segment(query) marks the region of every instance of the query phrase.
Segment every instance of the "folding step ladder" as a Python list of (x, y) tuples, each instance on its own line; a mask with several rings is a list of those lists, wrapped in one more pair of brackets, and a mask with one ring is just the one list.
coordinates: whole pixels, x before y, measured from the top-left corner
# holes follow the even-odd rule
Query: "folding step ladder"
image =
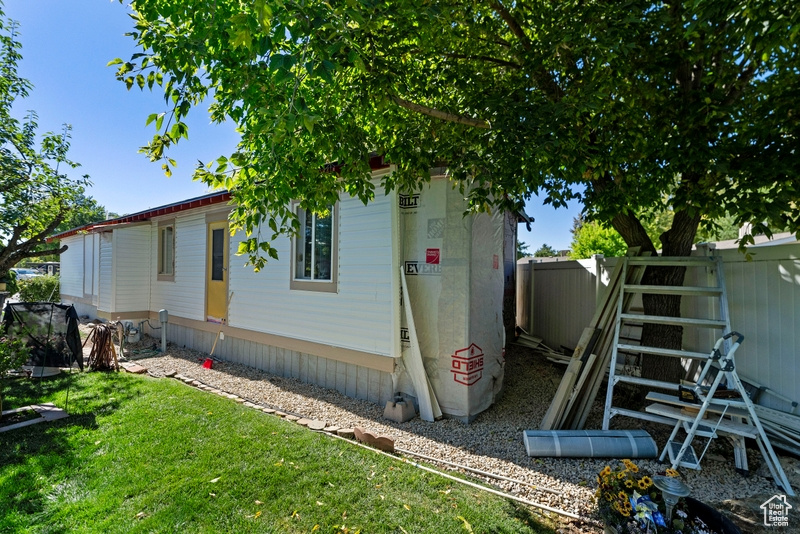
[[(731, 332), (718, 339), (701, 372), (696, 383), (690, 390), (694, 397), (702, 402), (692, 421), (679, 409), (674, 413), (674, 428), (659, 459), (662, 462), (668, 454), (673, 470), (680, 466), (697, 469), (708, 445), (698, 458), (692, 446), (693, 439), (698, 436), (708, 437), (709, 441), (715, 437), (718, 430), (723, 430), (731, 434), (754, 439), (776, 483), (790, 496), (795, 495), (757, 415), (753, 403), (735, 369), (734, 354), (745, 337), (737, 332)], [(702, 385), (713, 366), (719, 366), (718, 371), (708, 390)], [(736, 397), (715, 398), (723, 379), (726, 383), (728, 389), (725, 393), (733, 393)], [(724, 341), (736, 336), (736, 340), (724, 356), (721, 351)], [(675, 441), (679, 428), (685, 428), (687, 435), (682, 443)], [(703, 419), (708, 412), (712, 417)]]

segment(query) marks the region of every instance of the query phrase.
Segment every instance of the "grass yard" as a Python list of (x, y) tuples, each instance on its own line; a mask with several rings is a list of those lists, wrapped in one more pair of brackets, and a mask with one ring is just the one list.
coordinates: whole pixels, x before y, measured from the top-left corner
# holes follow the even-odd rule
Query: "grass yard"
[(63, 409), (70, 380), (68, 418), (0, 434), (0, 532), (107, 532), (210, 533), (287, 532), (440, 533), (487, 532), (498, 533), (553, 532), (552, 525), (540, 523), (542, 517), (523, 506), (453, 482), (367, 450), (170, 380), (119, 373), (87, 373), (36, 380), (6, 380), (4, 407), (9, 409), (37, 402), (53, 402)]

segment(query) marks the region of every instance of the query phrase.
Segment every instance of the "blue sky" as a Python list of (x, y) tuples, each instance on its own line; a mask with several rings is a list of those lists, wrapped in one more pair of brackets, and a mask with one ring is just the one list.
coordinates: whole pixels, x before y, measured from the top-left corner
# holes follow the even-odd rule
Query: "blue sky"
[[(87, 192), (110, 212), (131, 213), (204, 194), (208, 191), (204, 185), (190, 180), (197, 161), (209, 162), (221, 155), (230, 155), (238, 140), (233, 124), (213, 125), (205, 112), (206, 106), (193, 110), (189, 119), (189, 141), (184, 140), (168, 154), (179, 162), (170, 179), (163, 175), (160, 164), (151, 163), (137, 150), (153, 136), (152, 126), (145, 128), (145, 120), (149, 114), (167, 110), (160, 92), (140, 91), (137, 86), (129, 92), (114, 76), (115, 68), (105, 66), (117, 56), (127, 60), (135, 51), (132, 39), (123, 35), (133, 27), (127, 7), (114, 0), (5, 0), (4, 7), (6, 16), (20, 23), (19, 38), (23, 46), (19, 73), (34, 84), (30, 97), (17, 103), (14, 116), (21, 119), (29, 108), (39, 114), (40, 132), (59, 131), (64, 123), (72, 125), (72, 145), (69, 157), (82, 165), (74, 175), (88, 174), (93, 184)], [(581, 210), (577, 204), (558, 211), (535, 200), (528, 205), (527, 212), (536, 219), (530, 233), (520, 224), (520, 239), (529, 244), (531, 252), (545, 243), (558, 250), (570, 248), (572, 220)]]

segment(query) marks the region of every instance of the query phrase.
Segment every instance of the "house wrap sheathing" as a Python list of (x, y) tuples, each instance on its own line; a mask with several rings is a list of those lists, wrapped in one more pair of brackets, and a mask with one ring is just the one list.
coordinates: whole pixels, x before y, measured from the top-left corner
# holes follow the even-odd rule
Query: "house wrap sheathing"
[[(463, 419), (469, 419), (489, 407), (502, 388), (504, 364), (503, 356), (504, 340), (502, 309), (504, 283), (503, 266), (503, 213), (464, 216), (465, 202), (462, 194), (445, 179), (433, 179), (429, 187), (418, 194), (399, 195), (400, 226), (403, 266), (410, 302), (402, 302), (403, 307), (410, 306), (426, 372), (443, 413)], [(402, 313), (401, 337), (405, 355), (410, 349), (411, 339), (406, 313)], [(399, 390), (412, 391), (402, 379)]]
[[(382, 195), (378, 186), (375, 200), (365, 206), (358, 200), (343, 196), (332, 212), (333, 254), (327, 281), (317, 284), (296, 280), (295, 260), (303, 256), (297, 241), (283, 236), (273, 242), (281, 258), (256, 273), (237, 252), (241, 234), (228, 235), (226, 223), (230, 209), (228, 193), (216, 193), (71, 230), (55, 237), (69, 247), (61, 256), (62, 301), (74, 304), (80, 315), (127, 322), (159, 340), (158, 310), (168, 310), (167, 338), (171, 343), (209, 353), (217, 340), (213, 357), (236, 362), (382, 404), (399, 393), (418, 398), (417, 387), (407, 372), (409, 353), (408, 307), (413, 315), (420, 352), (429, 383), (443, 414), (468, 421), (493, 403), (503, 383), (503, 260), (504, 214), (464, 216), (466, 200), (444, 177), (435, 177), (419, 193)], [(409, 302), (402, 302), (402, 278), (407, 282)], [(374, 169), (376, 178), (392, 169), (384, 165)], [(211, 300), (221, 301), (213, 310)]]

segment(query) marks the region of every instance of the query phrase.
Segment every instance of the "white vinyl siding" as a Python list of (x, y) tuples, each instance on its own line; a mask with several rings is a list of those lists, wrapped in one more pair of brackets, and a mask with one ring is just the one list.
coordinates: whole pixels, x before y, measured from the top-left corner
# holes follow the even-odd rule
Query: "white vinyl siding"
[(231, 239), (231, 266), (230, 289), (234, 294), (229, 312), (231, 326), (378, 354), (393, 355), (393, 302), (392, 277), (399, 274), (392, 270), (393, 242), (391, 219), (392, 207), (388, 199), (378, 193), (374, 202), (365, 207), (358, 199), (345, 198), (339, 202), (338, 231), (338, 292), (290, 291), (289, 283), (293, 268), (290, 238), (282, 238), (273, 242), (279, 253), (280, 261), (270, 260), (265, 268), (256, 274), (250, 266), (245, 266), (246, 258), (233, 255), (242, 236), (238, 234)]
[[(159, 281), (156, 267), (151, 268), (151, 310), (167, 309), (169, 314), (196, 320), (205, 320), (205, 305), (206, 231), (205, 213), (210, 210), (193, 210), (184, 214), (178, 214), (175, 218), (175, 258), (174, 281)], [(151, 227), (151, 258), (158, 259), (158, 221), (154, 221)]]
[(149, 310), (151, 274), (150, 263), (150, 251), (151, 229), (150, 225), (145, 225), (119, 229), (114, 231), (114, 270), (115, 274), (114, 287), (114, 312), (142, 311)]
[(83, 268), (84, 273), (83, 276), (83, 293), (86, 297), (93, 295), (94, 285), (95, 266), (96, 252), (95, 247), (96, 243), (93, 235), (89, 234), (83, 236), (84, 242), (83, 249), (84, 253)]
[(83, 264), (84, 258), (83, 245), (84, 239), (83, 235), (74, 235), (60, 240), (61, 244), (68, 246), (67, 250), (60, 255), (60, 288), (61, 294), (73, 297), (82, 297), (84, 293), (84, 285), (83, 281), (84, 271)]
[(111, 312), (113, 304), (113, 275), (112, 271), (113, 259), (113, 244), (114, 234), (111, 232), (106, 232), (99, 235), (100, 242), (99, 247), (99, 276), (97, 306), (99, 311)]

